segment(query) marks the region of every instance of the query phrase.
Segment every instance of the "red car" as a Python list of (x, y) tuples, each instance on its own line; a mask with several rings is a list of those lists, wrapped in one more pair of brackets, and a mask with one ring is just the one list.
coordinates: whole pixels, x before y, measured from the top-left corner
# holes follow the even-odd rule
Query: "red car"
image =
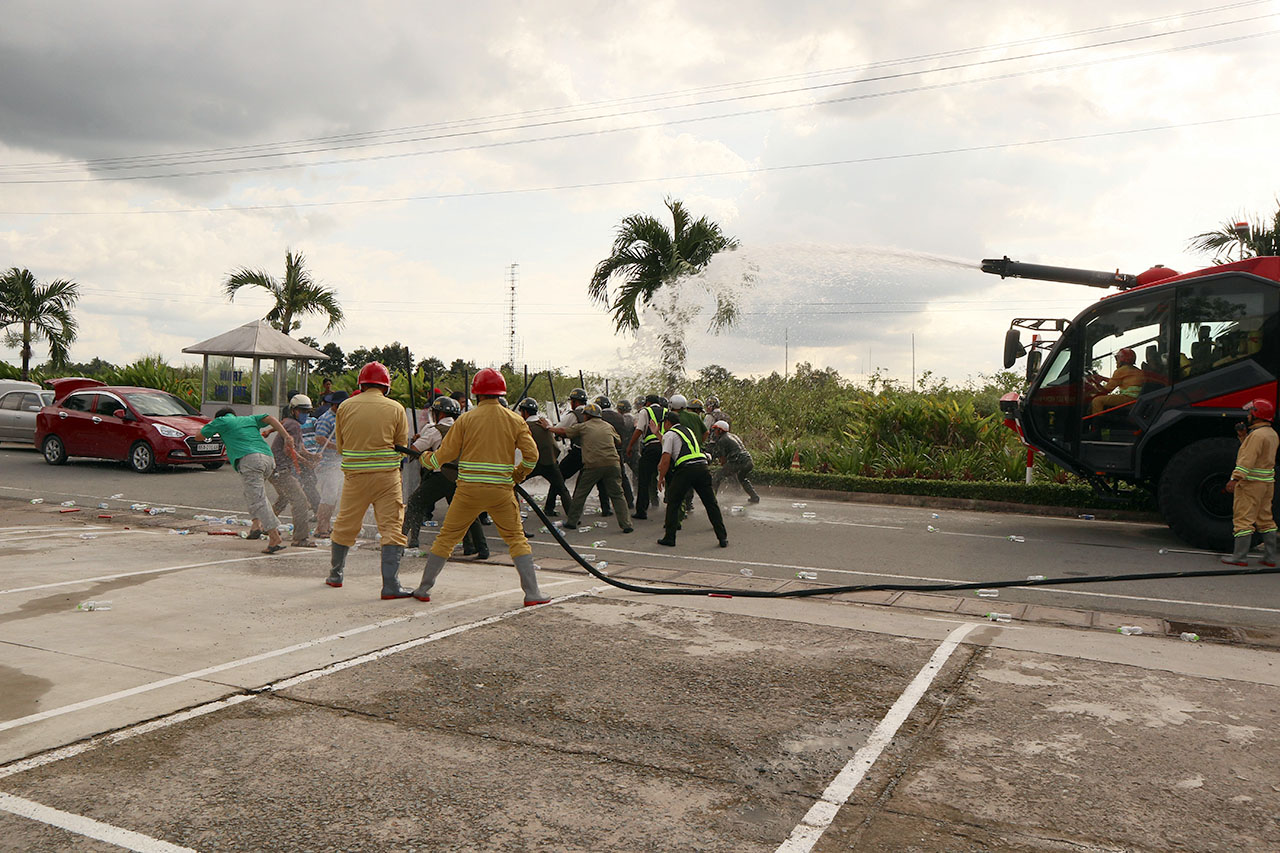
[(46, 383), (54, 392), (54, 404), (43, 407), (37, 416), (34, 443), (50, 465), (61, 465), (70, 457), (86, 457), (124, 461), (141, 474), (152, 471), (159, 465), (202, 464), (206, 469), (216, 470), (226, 463), (225, 448), (220, 440), (200, 437), (199, 429), (210, 420), (179, 398), (165, 391), (139, 387), (109, 386), (92, 379), (68, 378), (51, 380)]

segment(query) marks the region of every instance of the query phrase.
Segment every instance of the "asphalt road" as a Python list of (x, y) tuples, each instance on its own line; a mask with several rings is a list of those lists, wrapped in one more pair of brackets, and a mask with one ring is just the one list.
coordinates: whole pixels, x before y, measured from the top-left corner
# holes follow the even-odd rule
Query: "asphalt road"
[[(610, 526), (568, 537), (583, 551), (620, 568), (642, 566), (736, 575), (748, 571), (756, 578), (794, 577), (797, 572), (814, 572), (824, 585), (1020, 580), (1036, 575), (1058, 578), (1225, 568), (1210, 554), (1185, 547), (1162, 525), (878, 505), (795, 498), (767, 492), (761, 505), (746, 505), (745, 496), (726, 485), (720, 497), (729, 530), (730, 548), (720, 550), (700, 505), (680, 533), (675, 550), (656, 546), (662, 528), (656, 512), (625, 537), (609, 519), (589, 516)], [(75, 501), (89, 507), (103, 501), (118, 509), (135, 502), (176, 507), (179, 519), (199, 514), (244, 514), (239, 479), (229, 467), (212, 473), (195, 466), (140, 475), (114, 463), (75, 460), (65, 466), (48, 466), (36, 451), (10, 444), (0, 446), (0, 497)], [(1280, 585), (1274, 575), (1255, 576), (1094, 583), (1069, 586), (1002, 589), (993, 602), (1029, 603), (1243, 627), (1280, 627)], [(534, 537), (535, 557), (564, 556), (558, 545), (544, 533)], [(495, 553), (502, 549), (495, 531), (489, 527)], [(541, 491), (544, 481), (534, 480), (529, 491)], [(531, 517), (526, 529), (536, 534), (537, 520)], [(431, 541), (429, 528), (421, 537), (424, 547)], [(738, 502), (745, 506), (739, 515), (730, 510)]]

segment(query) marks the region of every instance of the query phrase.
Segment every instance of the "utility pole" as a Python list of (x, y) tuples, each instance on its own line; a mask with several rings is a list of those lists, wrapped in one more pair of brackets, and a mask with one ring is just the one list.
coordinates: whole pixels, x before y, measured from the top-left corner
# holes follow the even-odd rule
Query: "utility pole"
[(784, 381), (788, 378), (789, 374), (789, 327), (784, 327)]
[(508, 363), (514, 367), (517, 355), (516, 320), (517, 271), (518, 263), (511, 263), (509, 267), (508, 321)]

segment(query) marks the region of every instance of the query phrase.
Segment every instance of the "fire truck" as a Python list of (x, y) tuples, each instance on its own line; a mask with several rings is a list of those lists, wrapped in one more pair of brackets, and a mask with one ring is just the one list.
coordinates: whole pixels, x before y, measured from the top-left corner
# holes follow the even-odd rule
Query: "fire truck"
[(1103, 501), (1122, 499), (1134, 489), (1154, 494), (1162, 517), (1180, 539), (1198, 548), (1230, 550), (1232, 496), (1223, 489), (1234, 465), (1239, 442), (1235, 428), (1246, 402), (1260, 397), (1276, 403), (1280, 356), (1280, 257), (1255, 257), (1182, 274), (1159, 265), (1137, 275), (1020, 263), (1006, 258), (982, 260), (982, 271), (1002, 276), (1081, 284), (1115, 290), (1074, 318), (1014, 318), (1005, 338), (1004, 363), (1006, 370), (1026, 356), (1026, 391), (1007, 395), (1000, 404), (1007, 420), (1030, 448), (1089, 482)]

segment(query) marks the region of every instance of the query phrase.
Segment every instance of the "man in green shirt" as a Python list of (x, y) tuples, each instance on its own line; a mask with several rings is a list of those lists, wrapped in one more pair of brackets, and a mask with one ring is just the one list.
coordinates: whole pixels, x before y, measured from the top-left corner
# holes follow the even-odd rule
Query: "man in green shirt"
[(251, 514), (266, 532), (268, 537), (268, 546), (264, 553), (273, 554), (284, 549), (278, 520), (266, 496), (265, 486), (267, 478), (275, 472), (275, 458), (260, 431), (268, 425), (283, 437), (285, 449), (292, 452), (294, 441), (280, 421), (272, 415), (237, 416), (232, 408), (226, 407), (217, 412), (214, 420), (202, 427), (200, 433), (204, 437), (219, 436), (225, 446), (228, 459), (241, 477), (243, 490)]

